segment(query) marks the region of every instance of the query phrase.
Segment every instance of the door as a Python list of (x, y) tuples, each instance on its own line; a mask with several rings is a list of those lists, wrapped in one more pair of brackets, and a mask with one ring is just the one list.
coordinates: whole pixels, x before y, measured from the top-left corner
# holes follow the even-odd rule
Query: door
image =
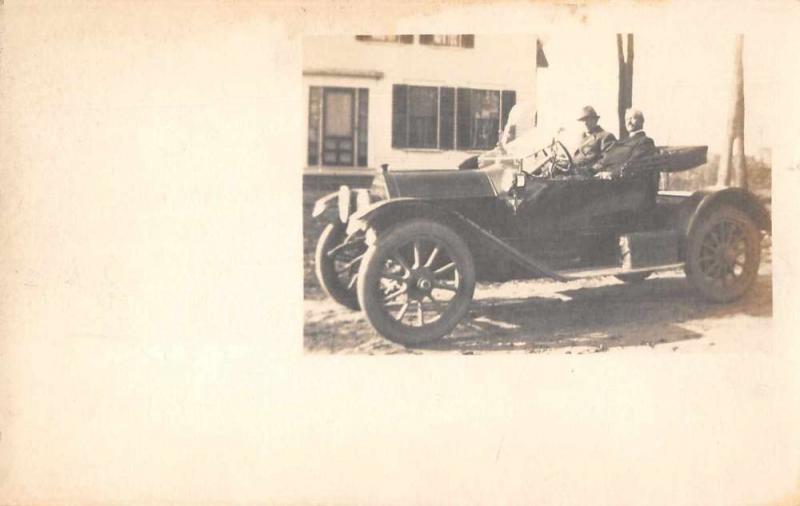
[(651, 194), (647, 177), (631, 177), (614, 180), (592, 179), (576, 179), (529, 181), (523, 192), (522, 200), (516, 214), (516, 219), (524, 235), (584, 233), (593, 233), (624, 230), (630, 227), (650, 209)]
[(324, 88), (323, 98), (322, 160), (324, 165), (339, 166), (354, 166), (355, 136), (355, 89), (337, 88)]
[(632, 177), (618, 180), (586, 179), (529, 179), (518, 198), (515, 211), (508, 221), (513, 226), (516, 246), (525, 253), (546, 262), (553, 269), (593, 265), (610, 265), (616, 260), (618, 237), (620, 233), (637, 230), (640, 222), (647, 219), (650, 210), (647, 178)]

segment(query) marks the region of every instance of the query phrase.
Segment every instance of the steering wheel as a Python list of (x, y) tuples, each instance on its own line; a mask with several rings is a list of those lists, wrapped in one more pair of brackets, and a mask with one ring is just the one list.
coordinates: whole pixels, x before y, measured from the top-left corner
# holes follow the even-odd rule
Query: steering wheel
[(573, 160), (568, 150), (561, 141), (554, 139), (550, 147), (551, 154), (549, 160), (550, 168), (551, 175), (565, 175), (571, 172), (573, 165)]

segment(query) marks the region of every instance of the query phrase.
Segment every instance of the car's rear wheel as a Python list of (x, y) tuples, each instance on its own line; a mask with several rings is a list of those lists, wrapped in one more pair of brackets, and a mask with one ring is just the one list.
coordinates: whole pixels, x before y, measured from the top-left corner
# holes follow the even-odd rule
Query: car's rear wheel
[(428, 220), (414, 220), (394, 227), (378, 237), (375, 243), (367, 251), (362, 262), (357, 283), (358, 297), (367, 319), (376, 331), (388, 339), (406, 345), (417, 345), (439, 339), (451, 332), (467, 312), (475, 288), (475, 270), (473, 260), (466, 244), (453, 230), (439, 223)]
[(741, 297), (753, 284), (756, 278), (760, 261), (760, 235), (758, 229), (750, 217), (738, 209), (727, 206), (721, 206), (702, 218), (688, 239), (685, 268), (687, 278), (693, 287), (706, 299), (716, 302), (728, 302)]
[(343, 224), (330, 223), (324, 229), (318, 241), (315, 256), (315, 271), (317, 279), (323, 290), (336, 302), (348, 308), (355, 310), (360, 309), (357, 297), (356, 288), (357, 274), (365, 248), (364, 243), (355, 243), (351, 245), (342, 246), (346, 236)]

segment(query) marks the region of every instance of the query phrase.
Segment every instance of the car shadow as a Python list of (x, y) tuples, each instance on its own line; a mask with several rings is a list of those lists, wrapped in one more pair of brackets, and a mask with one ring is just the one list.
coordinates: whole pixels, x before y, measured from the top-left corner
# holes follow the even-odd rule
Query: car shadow
[(570, 287), (571, 282), (561, 290), (542, 290), (546, 294), (518, 297), (479, 297), (473, 303), (467, 316), (449, 337), (422, 347), (429, 350), (472, 352), (477, 351), (522, 349), (533, 352), (557, 348), (577, 348), (581, 351), (604, 351), (612, 347), (653, 346), (703, 337), (702, 331), (691, 330), (679, 324), (692, 320), (723, 318), (740, 314), (761, 317), (772, 316), (771, 292), (772, 288), (771, 275), (760, 275), (752, 290), (740, 300), (727, 304), (717, 304), (704, 301), (695, 295), (683, 277), (657, 277), (636, 285), (618, 284), (595, 286)]

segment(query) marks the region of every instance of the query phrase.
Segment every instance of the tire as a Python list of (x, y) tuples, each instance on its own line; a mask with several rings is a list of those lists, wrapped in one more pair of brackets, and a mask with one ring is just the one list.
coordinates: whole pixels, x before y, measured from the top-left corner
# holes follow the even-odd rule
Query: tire
[(437, 340), (450, 333), (466, 314), (474, 292), (475, 282), (475, 269), (472, 256), (463, 240), (449, 227), (430, 220), (414, 220), (394, 227), (383, 234), (368, 249), (361, 264), (358, 279), (358, 298), (368, 321), (379, 334), (395, 342), (408, 346), (418, 345)]
[(336, 253), (333, 257), (328, 254), (333, 248), (340, 245), (345, 239), (344, 227), (340, 224), (330, 223), (324, 229), (318, 241), (315, 253), (315, 271), (317, 279), (324, 292), (338, 303), (350, 309), (356, 310), (360, 309), (357, 296), (355, 279), (360, 263), (357, 261), (345, 269), (344, 266), (353, 261), (355, 257), (363, 253), (363, 245), (360, 250)]
[(703, 298), (713, 302), (729, 302), (741, 297), (751, 288), (757, 276), (760, 259), (760, 235), (757, 227), (750, 216), (738, 209), (727, 206), (721, 206), (704, 216), (691, 233), (687, 243), (685, 269), (688, 281)]
[(618, 279), (628, 284), (637, 284), (641, 283), (651, 275), (654, 273), (651, 271), (644, 272), (637, 272), (625, 274), (621, 274), (614, 276)]

